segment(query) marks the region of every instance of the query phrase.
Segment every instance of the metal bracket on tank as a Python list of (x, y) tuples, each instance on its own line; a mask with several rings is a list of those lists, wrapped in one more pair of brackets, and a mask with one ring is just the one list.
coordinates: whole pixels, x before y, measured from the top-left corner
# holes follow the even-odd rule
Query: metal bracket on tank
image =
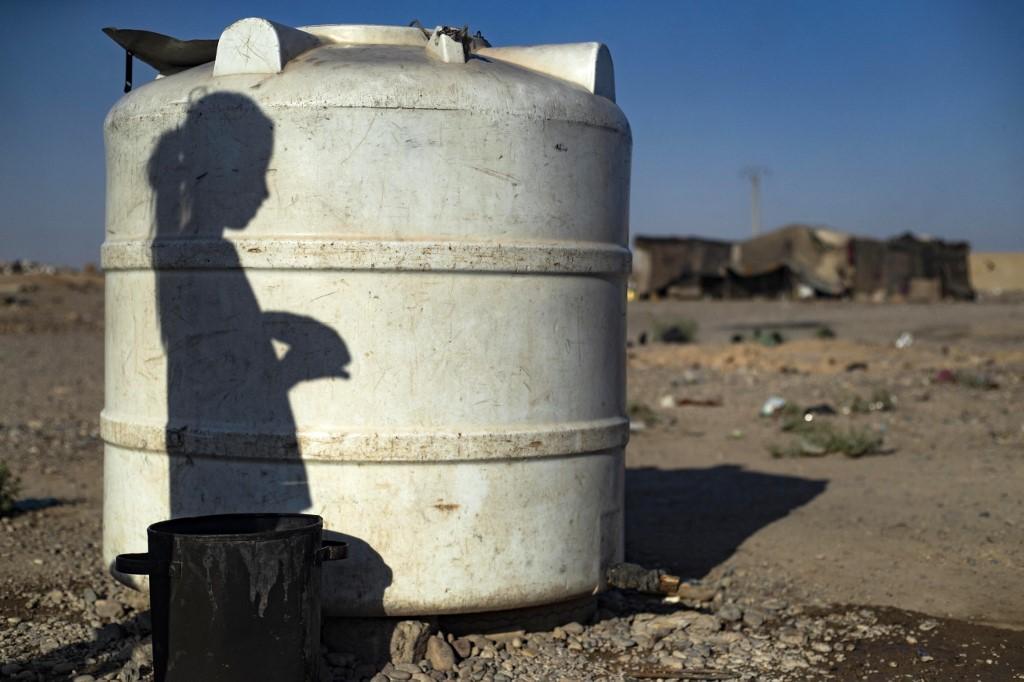
[[(484, 47), (490, 47), (490, 43), (478, 32), (474, 35), (470, 35), (468, 26), (464, 26), (460, 29), (448, 26), (437, 26), (432, 33), (428, 34), (428, 41), (426, 46), (427, 52), (446, 63), (465, 63), (469, 55)], [(419, 21), (415, 21), (410, 25), (418, 25)]]
[(456, 39), (457, 31), (448, 27), (438, 26), (430, 36), (426, 48), (429, 53), (445, 63), (466, 63), (467, 50), (464, 44)]

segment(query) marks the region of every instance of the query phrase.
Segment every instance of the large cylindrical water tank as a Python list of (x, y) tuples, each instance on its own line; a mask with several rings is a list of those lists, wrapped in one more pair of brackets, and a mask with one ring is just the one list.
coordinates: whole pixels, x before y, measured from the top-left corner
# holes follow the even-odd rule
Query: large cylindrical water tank
[(145, 551), (147, 525), (171, 517), (230, 512), (310, 512), (324, 516), (326, 530), (349, 538), (350, 559), (325, 569), (324, 612), (331, 615), (405, 615), (479, 612), (548, 604), (590, 594), (602, 588), (605, 568), (622, 554), (623, 449), (629, 434), (624, 399), (625, 291), (631, 132), (615, 98), (608, 50), (598, 43), (477, 49), (457, 31), (365, 26), (286, 27), (252, 18), (230, 26), (220, 38), (216, 62), (157, 79), (123, 97), (107, 116), (106, 349), (104, 556)]

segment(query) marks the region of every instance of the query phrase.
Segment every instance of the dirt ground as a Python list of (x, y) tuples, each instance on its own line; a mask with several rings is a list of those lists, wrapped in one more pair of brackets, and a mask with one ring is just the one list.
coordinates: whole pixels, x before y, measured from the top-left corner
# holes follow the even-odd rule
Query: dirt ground
[[(936, 615), (1017, 628), (1024, 627), (1024, 590), (1020, 589), (1024, 556), (1024, 396), (1024, 306), (991, 304), (891, 305), (832, 303), (736, 302), (714, 303), (642, 302), (629, 311), (633, 336), (659, 321), (696, 319), (698, 345), (647, 345), (630, 349), (629, 397), (659, 413), (659, 423), (634, 435), (628, 450), (630, 530), (626, 551), (643, 562), (667, 564), (687, 575), (701, 575), (725, 562), (758, 570), (803, 599), (900, 607)], [(884, 432), (886, 454), (853, 459), (840, 455), (773, 459), (766, 446), (791, 440), (776, 421), (756, 416), (765, 400), (774, 394), (805, 406), (826, 402), (839, 411), (856, 396), (867, 397), (880, 388), (890, 392), (896, 403), (892, 411), (827, 417), (836, 423)], [(730, 344), (728, 339), (754, 329), (779, 329), (788, 342), (769, 348), (754, 343)], [(996, 389), (933, 381), (944, 368), (999, 385)], [(722, 400), (722, 407), (659, 407), (665, 397)], [(913, 334), (913, 344), (900, 351), (893, 343), (903, 331)], [(823, 325), (835, 331), (835, 339), (814, 338)]]
[[(668, 302), (630, 303), (629, 400), (639, 423), (627, 451), (627, 560), (701, 580), (742, 579), (750, 594), (827, 610), (842, 605), (879, 607), (882, 620), (915, 623), (927, 615), (943, 625), (931, 635), (930, 667), (922, 669), (920, 645), (901, 640), (864, 647), (833, 672), (837, 679), (895, 679), (889, 665), (898, 661), (907, 679), (1024, 679), (1024, 411), (1024, 304), (873, 305), (836, 302)], [(0, 631), (59, 607), (26, 596), (88, 588), (130, 604), (145, 601), (112, 584), (99, 561), (102, 467), (98, 422), (103, 397), (102, 280), (99, 276), (0, 277), (0, 460), (21, 478), (20, 498), (36, 509), (2, 520), (0, 533)], [(757, 416), (765, 400), (774, 394), (802, 407), (828, 403), (838, 414), (815, 416), (816, 421), (882, 436), (882, 453), (855, 458), (840, 455), (772, 457), (770, 446), (791, 444), (800, 437), (782, 430), (782, 419)], [(687, 320), (697, 323), (696, 344), (637, 343), (643, 332), (650, 339), (656, 326)], [(883, 390), (892, 398), (891, 410), (844, 413), (844, 409)], [(780, 332), (785, 342), (772, 348), (751, 340), (755, 329)], [(901, 350), (893, 343), (905, 331), (914, 339)], [(826, 326), (835, 338), (818, 338)]]

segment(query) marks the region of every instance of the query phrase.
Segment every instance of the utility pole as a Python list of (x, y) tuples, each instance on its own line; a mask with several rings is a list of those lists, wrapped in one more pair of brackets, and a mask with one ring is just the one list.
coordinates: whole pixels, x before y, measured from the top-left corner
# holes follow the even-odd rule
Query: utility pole
[(765, 167), (761, 166), (750, 166), (745, 168), (741, 172), (741, 176), (750, 180), (751, 184), (751, 225), (753, 237), (761, 233), (761, 188), (762, 178), (770, 174), (769, 170)]

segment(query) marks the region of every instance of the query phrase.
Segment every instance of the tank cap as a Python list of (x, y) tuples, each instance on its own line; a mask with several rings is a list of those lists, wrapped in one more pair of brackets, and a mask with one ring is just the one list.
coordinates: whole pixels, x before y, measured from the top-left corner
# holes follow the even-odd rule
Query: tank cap
[(498, 47), (485, 47), (476, 51), (481, 56), (502, 61), (574, 83), (597, 95), (615, 102), (614, 68), (609, 50), (605, 45), (595, 42), (547, 45)]
[(269, 74), (281, 72), (288, 62), (300, 54), (318, 46), (321, 42), (317, 37), (304, 31), (261, 18), (246, 18), (233, 23), (224, 30), (218, 43), (213, 75), (218, 76), (238, 74)]

